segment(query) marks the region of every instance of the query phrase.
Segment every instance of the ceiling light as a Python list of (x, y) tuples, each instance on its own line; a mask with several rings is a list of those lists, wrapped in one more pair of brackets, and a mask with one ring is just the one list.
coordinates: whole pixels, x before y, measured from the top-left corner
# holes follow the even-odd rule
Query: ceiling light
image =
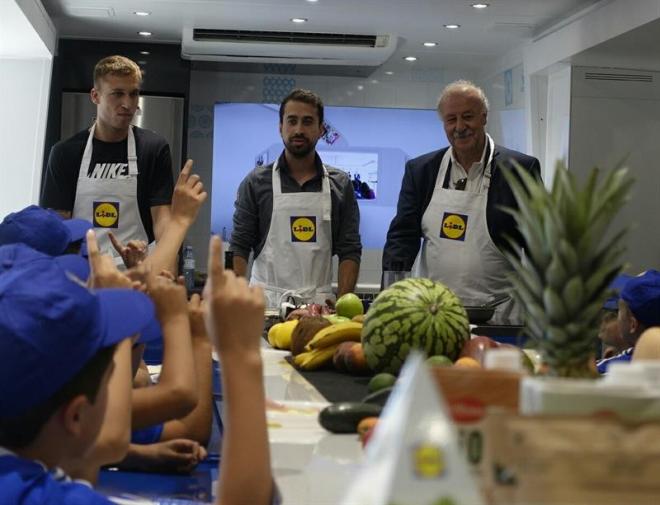
[(357, 85), (356, 88), (360, 91), (362, 91), (364, 88), (364, 86), (362, 85)]
[(140, 51), (140, 54), (143, 55), (150, 55), (150, 52), (148, 51)]
[(140, 65), (146, 65), (147, 63), (147, 61), (143, 60), (139, 60), (138, 63)]
[(144, 11), (135, 11), (134, 14), (138, 16), (149, 16), (151, 13), (152, 12)]
[(316, 3), (319, 1), (317, 0), (306, 0), (307, 2), (312, 3)]
[(373, 84), (378, 84), (379, 81), (375, 79), (372, 79), (370, 82)]
[(438, 43), (436, 42), (425, 42), (422, 44), (426, 47), (434, 47), (438, 45)]
[(395, 73), (392, 71), (385, 71), (385, 74), (388, 75), (392, 75)]
[(306, 18), (291, 18), (291, 21), (294, 23), (304, 23), (308, 21), (308, 19)]
[(138, 33), (139, 35), (144, 37), (148, 37), (152, 36), (152, 32), (146, 31), (139, 31)]
[(417, 60), (417, 57), (413, 56), (408, 56), (404, 57), (404, 60), (411, 62), (413, 62)]
[(475, 3), (471, 5), (473, 6), (472, 7), (476, 9), (484, 9), (490, 6), (489, 5), (488, 3)]
[(457, 29), (461, 26), (458, 24), (444, 24), (444, 27), (448, 29)]

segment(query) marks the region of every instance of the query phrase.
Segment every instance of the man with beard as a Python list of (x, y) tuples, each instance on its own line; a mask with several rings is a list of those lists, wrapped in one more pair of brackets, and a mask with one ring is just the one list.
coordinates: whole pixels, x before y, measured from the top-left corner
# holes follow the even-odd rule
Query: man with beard
[[(422, 155), (407, 162), (398, 202), (397, 213), (390, 226), (383, 254), (383, 270), (411, 270), (415, 262), (414, 275), (443, 282), (460, 297), (465, 305), (479, 305), (510, 295), (511, 287), (508, 278), (512, 270), (502, 252), (510, 247), (507, 236), (522, 245), (522, 239), (511, 216), (504, 211), (502, 207), (517, 208), (515, 199), (503, 173), (514, 161), (535, 177), (540, 177), (540, 165), (537, 159), (495, 144), (486, 131), (488, 101), (483, 91), (469, 81), (460, 80), (450, 84), (442, 91), (437, 107), (450, 147)], [(497, 307), (492, 323), (520, 323), (520, 312), (510, 298)]]
[(332, 255), (339, 256), (337, 296), (353, 291), (358, 276), (361, 253), (361, 242), (359, 232), (359, 211), (352, 184), (347, 173), (323, 164), (315, 149), (318, 140), (325, 133), (321, 98), (311, 91), (295, 89), (282, 101), (279, 112), (279, 129), (285, 148), (276, 163), (257, 167), (248, 174), (240, 185), (235, 206), (231, 247), (234, 253), (233, 269), (239, 275), (246, 276), (250, 252), (254, 254), (250, 283), (264, 287), (268, 308), (276, 309), (291, 296), (298, 301), (321, 303), (334, 297), (332, 290)]

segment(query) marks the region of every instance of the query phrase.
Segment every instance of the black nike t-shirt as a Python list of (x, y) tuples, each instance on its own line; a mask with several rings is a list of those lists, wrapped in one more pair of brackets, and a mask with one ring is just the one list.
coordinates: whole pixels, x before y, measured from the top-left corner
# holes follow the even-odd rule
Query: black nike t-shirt
[[(150, 241), (154, 240), (153, 225), (150, 208), (154, 206), (170, 205), (173, 191), (172, 163), (169, 145), (164, 138), (153, 132), (135, 126), (134, 130), (138, 163), (137, 196), (140, 216)], [(80, 165), (89, 134), (87, 129), (66, 140), (59, 142), (51, 148), (40, 201), (41, 206), (58, 210), (73, 211)], [(128, 174), (127, 151), (127, 139), (114, 143), (104, 142), (94, 138), (92, 157), (87, 176), (97, 179), (106, 179)]]

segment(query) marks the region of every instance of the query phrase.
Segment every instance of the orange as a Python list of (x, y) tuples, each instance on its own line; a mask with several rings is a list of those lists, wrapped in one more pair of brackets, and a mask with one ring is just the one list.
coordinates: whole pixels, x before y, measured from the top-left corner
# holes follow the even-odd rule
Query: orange
[(454, 364), (455, 367), (468, 368), (481, 368), (481, 366), (479, 362), (475, 359), (470, 357), (460, 357)]

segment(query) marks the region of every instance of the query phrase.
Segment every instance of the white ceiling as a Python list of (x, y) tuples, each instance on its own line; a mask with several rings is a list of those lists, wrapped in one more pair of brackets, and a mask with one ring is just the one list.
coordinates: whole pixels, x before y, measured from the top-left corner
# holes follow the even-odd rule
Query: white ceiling
[[(477, 0), (319, 0), (314, 3), (302, 0), (41, 0), (58, 29), (59, 37), (109, 40), (132, 41), (146, 40), (136, 33), (142, 30), (152, 31), (150, 42), (179, 43), (184, 25), (199, 28), (331, 32), (371, 34), (392, 33), (400, 36), (399, 47), (386, 65), (396, 67), (410, 64), (401, 59), (407, 55), (418, 56), (418, 61), (411, 64), (420, 69), (439, 68), (475, 69), (510, 51), (557, 22), (600, 1), (596, 0), (484, 0), (491, 6), (480, 11), (470, 6)], [(462, 25), (458, 30), (447, 30), (442, 24), (455, 23)], [(301, 25), (291, 23), (293, 17), (307, 18), (308, 22)], [(438, 42), (437, 48), (426, 48), (421, 45), (426, 41)], [(134, 15), (134, 11), (148, 11), (152, 14), (146, 18)]]
[(660, 20), (654, 20), (635, 29), (613, 38), (575, 56), (571, 59), (571, 63), (575, 65), (611, 67), (660, 71)]

